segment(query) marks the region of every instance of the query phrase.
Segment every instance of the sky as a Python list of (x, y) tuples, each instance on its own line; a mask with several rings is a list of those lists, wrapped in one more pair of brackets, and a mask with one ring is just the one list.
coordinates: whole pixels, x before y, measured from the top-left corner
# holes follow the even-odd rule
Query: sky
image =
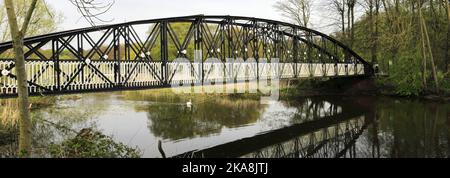
[[(283, 17), (273, 7), (277, 0), (116, 0), (111, 9), (105, 14), (100, 17), (104, 20), (113, 20), (105, 24), (119, 23), (139, 20), (160, 18), (202, 14), (207, 15), (221, 15), (244, 16), (261, 18), (285, 21), (288, 21)], [(90, 26), (81, 16), (75, 7), (67, 0), (47, 0), (47, 4), (64, 16), (64, 20), (60, 25), (59, 31), (79, 28)], [(326, 33), (330, 33), (333, 30), (326, 27), (331, 23), (330, 18), (326, 18), (327, 14), (322, 9), (318, 2), (323, 0), (314, 0), (313, 10), (311, 16), (311, 27)], [(95, 0), (100, 2), (110, 0)]]

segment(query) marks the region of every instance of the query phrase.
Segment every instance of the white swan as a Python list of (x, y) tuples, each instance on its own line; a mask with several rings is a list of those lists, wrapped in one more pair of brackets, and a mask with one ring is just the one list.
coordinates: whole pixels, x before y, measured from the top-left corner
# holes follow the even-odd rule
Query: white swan
[(191, 108), (192, 104), (192, 102), (190, 98), (188, 102), (186, 102), (186, 106), (189, 108)]

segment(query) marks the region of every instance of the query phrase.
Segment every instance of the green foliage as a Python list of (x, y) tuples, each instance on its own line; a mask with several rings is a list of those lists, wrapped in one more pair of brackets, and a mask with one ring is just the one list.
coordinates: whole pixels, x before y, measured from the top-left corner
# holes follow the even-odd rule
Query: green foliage
[(443, 92), (448, 95), (450, 92), (450, 79), (446, 78), (446, 79), (440, 81), (440, 83), (441, 87), (440, 87)]
[[(59, 23), (61, 23), (63, 16), (61, 13), (59, 13), (50, 6), (45, 4), (44, 1), (38, 1), (29, 25), (26, 36), (33, 36), (50, 33), (56, 30)], [(3, 2), (2, 0), (0, 3), (0, 42), (6, 41), (10, 40), (9, 26), (5, 9)], [(17, 1), (14, 1), (15, 5), (15, 10), (17, 14), (18, 22), (21, 24), (24, 19), (26, 15), (27, 10), (31, 4), (29, 0), (21, 0)]]
[(444, 72), (439, 71), (437, 74), (438, 77), (438, 81), (440, 85), (440, 88), (444, 93), (449, 94), (450, 92), (450, 78), (446, 77), (449, 75), (447, 74), (442, 73)]
[(53, 143), (49, 145), (48, 150), (51, 157), (62, 158), (138, 158), (141, 154), (139, 150), (129, 147), (121, 143), (117, 143), (113, 141), (113, 139), (98, 132), (90, 129), (82, 129), (74, 138), (68, 139), (59, 144), (55, 144)]
[[(383, 8), (378, 17), (378, 34), (375, 41), (371, 32), (373, 25), (370, 20), (369, 15), (364, 15), (355, 23), (354, 28), (355, 36), (352, 48), (365, 59), (368, 61), (372, 61), (371, 51), (374, 44), (377, 44), (376, 61), (379, 65), (381, 73), (382, 72), (391, 76), (389, 78), (381, 80), (380, 83), (383, 87), (390, 86), (396, 94), (405, 96), (416, 95), (421, 93), (434, 92), (423, 87), (423, 58), (421, 53), (423, 50), (420, 24), (419, 22), (418, 5), (413, 3), (398, 4), (400, 8), (388, 7)], [(439, 90), (448, 93), (450, 89), (448, 82), (449, 78), (446, 79), (444, 73), (447, 72), (446, 66), (450, 60), (446, 56), (448, 48), (447, 43), (448, 23), (447, 14), (444, 9), (433, 9), (425, 3), (422, 8), (423, 16), (430, 39), (431, 48), (439, 80)], [(427, 81), (425, 85), (429, 89), (435, 87), (434, 80), (431, 71), (431, 57), (427, 55), (426, 77)]]
[(416, 96), (420, 94), (423, 90), (421, 67), (419, 63), (417, 56), (410, 55), (400, 57), (398, 61), (391, 66), (392, 68), (390, 75), (384, 82), (389, 85), (392, 85), (396, 94), (403, 96)]

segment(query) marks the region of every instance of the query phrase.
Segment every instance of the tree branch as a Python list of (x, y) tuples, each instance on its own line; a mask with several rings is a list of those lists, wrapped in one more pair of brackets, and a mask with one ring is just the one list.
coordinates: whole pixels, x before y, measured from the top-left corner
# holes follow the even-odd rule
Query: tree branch
[(86, 21), (92, 26), (96, 26), (97, 22), (110, 22), (114, 19), (107, 20), (101, 19), (99, 16), (109, 11), (115, 2), (114, 0), (107, 0), (110, 2), (98, 2), (98, 0), (69, 0), (78, 10), (79, 12)]
[(28, 28), (29, 23), (31, 19), (33, 13), (35, 9), (37, 2), (37, 0), (32, 0), (32, 2), (28, 10), (27, 9), (27, 13), (23, 22), (23, 24), (20, 31), (22, 35), (25, 35)]

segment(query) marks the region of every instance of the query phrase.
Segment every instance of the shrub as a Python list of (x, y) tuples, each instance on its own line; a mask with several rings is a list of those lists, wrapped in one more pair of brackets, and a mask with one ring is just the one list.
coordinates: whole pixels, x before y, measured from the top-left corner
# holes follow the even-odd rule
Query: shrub
[(400, 57), (398, 61), (392, 66), (392, 70), (390, 71), (390, 75), (387, 79), (386, 83), (387, 82), (394, 87), (396, 94), (404, 96), (416, 96), (420, 94), (423, 90), (421, 67), (419, 62), (415, 61), (416, 57), (411, 55), (407, 56)]
[(440, 90), (444, 92), (444, 94), (450, 94), (450, 78), (446, 76), (447, 75), (440, 71), (439, 70), (437, 77), (438, 75), (438, 79)]
[(111, 138), (91, 129), (82, 129), (74, 138), (68, 139), (59, 144), (55, 144), (53, 143), (49, 145), (48, 150), (51, 157), (62, 158), (138, 158), (141, 154), (139, 150), (129, 147), (121, 143), (114, 142)]

